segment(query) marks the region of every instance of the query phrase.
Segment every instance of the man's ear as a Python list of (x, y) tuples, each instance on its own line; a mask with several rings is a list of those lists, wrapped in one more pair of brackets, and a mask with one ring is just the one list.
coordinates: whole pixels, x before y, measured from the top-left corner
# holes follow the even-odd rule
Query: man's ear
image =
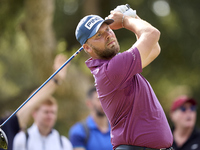
[(169, 116), (172, 122), (174, 122), (174, 118), (175, 116), (174, 112), (170, 112)]
[(86, 100), (86, 106), (89, 108), (93, 107), (92, 106), (91, 100)]
[(33, 110), (31, 114), (33, 118), (35, 118), (37, 114), (37, 111), (35, 110)]
[(92, 50), (90, 46), (87, 44), (83, 44), (83, 46), (82, 46), (84, 49), (86, 53), (90, 54)]

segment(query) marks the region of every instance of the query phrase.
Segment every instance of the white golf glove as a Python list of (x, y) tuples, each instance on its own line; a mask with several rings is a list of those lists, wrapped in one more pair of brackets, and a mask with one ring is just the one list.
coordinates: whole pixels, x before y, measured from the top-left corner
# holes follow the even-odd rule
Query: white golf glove
[(129, 8), (125, 5), (120, 5), (116, 7), (113, 11), (117, 12), (116, 11), (123, 13), (127, 11), (128, 9)]
[(136, 10), (134, 10), (131, 8), (130, 8), (125, 12), (123, 13), (124, 15), (129, 16), (135, 18), (136, 16)]
[(118, 11), (122, 13), (127, 16), (130, 16), (134, 18), (136, 17), (136, 10), (134, 10), (126, 5), (120, 5), (116, 7), (113, 11)]

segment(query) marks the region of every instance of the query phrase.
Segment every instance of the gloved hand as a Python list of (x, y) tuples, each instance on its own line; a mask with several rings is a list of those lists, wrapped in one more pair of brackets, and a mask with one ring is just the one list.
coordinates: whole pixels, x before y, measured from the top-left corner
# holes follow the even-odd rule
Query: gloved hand
[(135, 18), (136, 16), (136, 10), (134, 10), (131, 8), (130, 8), (125, 12), (123, 13), (124, 15), (129, 16)]
[(134, 18), (136, 17), (136, 10), (134, 10), (131, 8), (130, 7), (127, 3), (126, 5), (120, 5), (116, 7), (113, 11), (118, 11), (122, 13), (127, 16), (130, 16)]
[(116, 7), (113, 11), (118, 11), (122, 13), (126, 12), (129, 8), (125, 5), (120, 5)]

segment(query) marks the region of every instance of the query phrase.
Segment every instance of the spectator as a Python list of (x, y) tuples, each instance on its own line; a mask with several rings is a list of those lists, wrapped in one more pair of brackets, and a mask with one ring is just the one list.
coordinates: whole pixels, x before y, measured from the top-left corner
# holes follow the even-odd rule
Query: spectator
[(174, 101), (171, 107), (170, 116), (174, 126), (172, 130), (174, 139), (173, 144), (173, 148), (176, 150), (200, 150), (200, 133), (198, 130), (195, 126), (197, 114), (196, 110), (197, 106), (197, 103), (195, 99), (187, 97), (188, 96), (180, 96)]
[(110, 140), (110, 126), (106, 116), (101, 106), (101, 104), (98, 98), (98, 97), (95, 86), (88, 91), (87, 96), (87, 105), (90, 111), (90, 114), (85, 121), (77, 123), (73, 126), (71, 128), (69, 134), (70, 141), (72, 142), (74, 150), (112, 150), (112, 146)]
[[(32, 110), (35, 108), (38, 103), (43, 101), (43, 100), (54, 92), (58, 86), (58, 83), (62, 82), (65, 78), (66, 74), (66, 71), (67, 67), (65, 67), (55, 76), (54, 80), (50, 80), (36, 95), (32, 97), (32, 99), (17, 112), (2, 128), (6, 135), (8, 139), (8, 150), (12, 150), (14, 136), (21, 130), (26, 129), (27, 124), (31, 115)], [(56, 70), (66, 61), (66, 56), (60, 54), (58, 55), (57, 55), (54, 61), (53, 69)], [(3, 118), (2, 118), (0, 122), (2, 123), (6, 118), (7, 117)], [(2, 149), (0, 148), (0, 150), (4, 150)]]
[(34, 121), (33, 125), (29, 128), (28, 127), (27, 132), (22, 131), (17, 134), (14, 139), (13, 144), (13, 150), (72, 150), (72, 146), (69, 140), (65, 137), (60, 135), (57, 130), (53, 129), (53, 127), (56, 121), (58, 107), (55, 99), (51, 96), (47, 98), (33, 111), (32, 115), (34, 120)]

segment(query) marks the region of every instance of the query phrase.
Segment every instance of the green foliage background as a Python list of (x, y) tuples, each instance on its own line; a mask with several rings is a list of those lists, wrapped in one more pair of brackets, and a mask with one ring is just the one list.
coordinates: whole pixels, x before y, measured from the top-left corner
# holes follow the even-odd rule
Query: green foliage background
[[(180, 95), (185, 94), (193, 97), (199, 101), (200, 95), (200, 82), (199, 78), (200, 70), (200, 44), (199, 39), (200, 29), (199, 10), (200, 1), (196, 0), (189, 1), (185, 0), (160, 0), (168, 3), (170, 7), (170, 13), (166, 16), (160, 16), (154, 13), (153, 4), (157, 1), (153, 0), (114, 0), (101, 1), (99, 0), (54, 0), (54, 9), (52, 26), (54, 31), (57, 45), (53, 53), (54, 58), (57, 53), (65, 53), (69, 58), (80, 46), (75, 37), (75, 28), (80, 19), (88, 13), (93, 14), (97, 14), (105, 18), (113, 8), (119, 5), (128, 3), (132, 8), (137, 10), (137, 14), (143, 19), (147, 21), (160, 30), (161, 34), (160, 43), (162, 52), (159, 57), (146, 68), (144, 69), (143, 74), (151, 84), (166, 113), (167, 117), (169, 116), (169, 109), (174, 98)], [(39, 78), (37, 67), (35, 65), (33, 55), (31, 52), (30, 42), (25, 33), (24, 24), (26, 13), (24, 4), (27, 0), (1, 0), (0, 3), (0, 91), (0, 113), (2, 114), (7, 110), (13, 111), (29, 96), (30, 92), (41, 85), (44, 77)], [(93, 78), (85, 64), (84, 61), (89, 58), (83, 51), (70, 63), (66, 80), (58, 89), (54, 95), (59, 102), (59, 113), (56, 128), (67, 136), (69, 128), (77, 121), (86, 117), (88, 111), (84, 103), (86, 90), (95, 83)], [(134, 34), (124, 29), (121, 29), (115, 32), (121, 47), (121, 51), (128, 49), (136, 40)], [(46, 77), (50, 76), (49, 72), (43, 71)], [(197, 125), (200, 126), (200, 120), (197, 118)], [(39, 49), (38, 54), (43, 53)], [(164, 8), (160, 7), (162, 13)], [(52, 65), (53, 60), (48, 65)], [(91, 5), (87, 4), (92, 1)], [(169, 118), (170, 125), (171, 123)]]

